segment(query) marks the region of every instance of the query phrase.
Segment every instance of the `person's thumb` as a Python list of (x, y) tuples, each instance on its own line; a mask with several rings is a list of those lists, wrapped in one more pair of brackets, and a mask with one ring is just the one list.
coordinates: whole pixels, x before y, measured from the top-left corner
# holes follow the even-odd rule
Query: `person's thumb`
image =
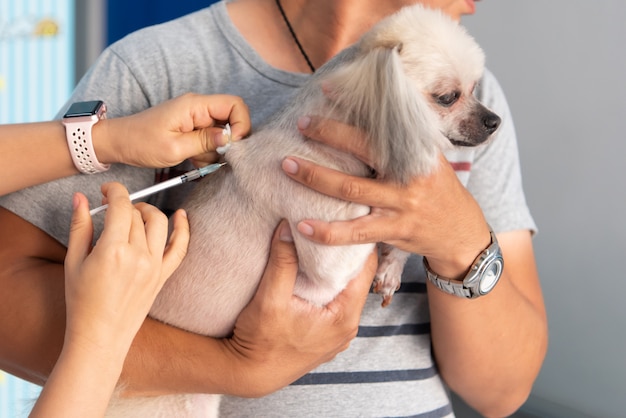
[(90, 251), (93, 238), (93, 226), (91, 217), (89, 213), (89, 206), (86, 197), (80, 193), (75, 193), (73, 199), (73, 207), (74, 209), (71, 221), (68, 248), (65, 263), (66, 268), (72, 268), (80, 263), (86, 258)]
[(262, 279), (257, 292), (257, 297), (264, 297), (263, 295), (281, 300), (286, 300), (292, 295), (298, 270), (298, 259), (290, 227), (286, 220), (282, 220), (275, 232), (272, 241), (269, 259)]
[(163, 257), (162, 272), (161, 271), (163, 282), (179, 267), (187, 253), (190, 236), (190, 228), (186, 212), (180, 209), (173, 214), (173, 228), (168, 242), (165, 248)]
[(225, 145), (229, 142), (230, 139), (229, 136), (224, 133), (224, 128), (218, 127), (209, 127), (205, 128), (198, 129), (194, 131), (197, 135), (202, 149), (202, 153), (207, 153), (215, 151), (216, 149)]
[(191, 157), (202, 154), (210, 153), (216, 151), (219, 147), (223, 147), (230, 142), (234, 142), (240, 139), (242, 135), (234, 130), (230, 134), (227, 134), (225, 128), (217, 126), (212, 127), (198, 128), (190, 132), (184, 134), (185, 136), (184, 140), (190, 151), (195, 152)]
[(201, 128), (183, 134), (182, 140), (179, 144), (179, 149), (182, 158), (191, 160), (197, 166), (202, 166), (217, 161), (219, 156), (216, 151), (220, 147), (222, 147), (228, 143), (228, 137), (223, 134), (223, 128), (213, 127)]

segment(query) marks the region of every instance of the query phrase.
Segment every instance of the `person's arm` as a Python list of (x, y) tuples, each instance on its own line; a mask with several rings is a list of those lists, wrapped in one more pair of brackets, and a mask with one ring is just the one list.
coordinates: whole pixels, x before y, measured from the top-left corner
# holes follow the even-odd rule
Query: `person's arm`
[(162, 286), (184, 257), (189, 239), (189, 226), (181, 210), (174, 215), (174, 227), (168, 243), (168, 221), (164, 214), (154, 207), (143, 203), (133, 206), (123, 185), (111, 183), (104, 186), (103, 191), (109, 203), (104, 230), (92, 252), (93, 229), (87, 198), (77, 193), (74, 198), (74, 211), (66, 260), (65, 292), (67, 304), (67, 322), (63, 350), (31, 413), (30, 417), (66, 417), (103, 416), (120, 375), (126, 355), (134, 337)]
[(288, 228), (284, 222), (280, 231), (288, 237), (275, 235), (266, 269), (254, 298), (238, 317), (232, 337), (223, 339), (206, 338), (151, 320), (145, 321), (130, 351), (121, 377), (127, 395), (159, 395), (171, 393), (213, 393), (247, 397), (259, 397), (267, 395), (293, 382), (321, 364), (331, 360), (340, 352), (348, 348), (350, 341), (356, 336), (360, 318), (377, 266), (377, 256), (373, 252), (361, 273), (326, 307), (315, 306), (293, 295), (297, 270), (297, 259)]
[[(186, 94), (131, 116), (102, 120), (93, 126), (92, 135), (97, 158), (102, 164), (121, 163), (145, 167), (168, 167), (173, 166), (188, 158), (195, 158), (200, 161), (210, 161), (216, 158), (215, 148), (223, 144), (222, 129), (215, 125), (227, 122), (231, 124), (233, 140), (239, 140), (250, 131), (250, 123), (247, 107), (241, 99), (235, 96)], [(0, 125), (0, 155), (2, 159), (0, 166), (0, 196), (27, 187), (78, 173), (72, 162), (65, 137), (65, 129), (60, 120), (26, 124)]]
[[(360, 315), (376, 269), (376, 256), (372, 257), (363, 272), (326, 308), (314, 307), (293, 296), (289, 290), (295, 284), (296, 268), (294, 259), (282, 244), (273, 252), (257, 295), (241, 315), (232, 338), (218, 340), (187, 332), (148, 318), (144, 322), (130, 348), (121, 377), (127, 395), (155, 395), (173, 393), (220, 393), (246, 397), (261, 396), (282, 388), (342, 351), (356, 334)], [(51, 237), (13, 213), (0, 207), (0, 289), (11, 289), (0, 293), (0, 368), (36, 384), (44, 384), (58, 357), (64, 340), (65, 318), (63, 264), (66, 249)]]
[[(487, 416), (505, 416), (515, 411), (527, 397), (545, 356), (547, 345), (547, 320), (529, 231), (520, 230), (497, 234), (505, 260), (504, 276), (490, 295), (474, 300), (467, 300), (446, 294), (429, 284), (428, 289), (434, 352), (439, 370), (449, 386), (475, 408)], [(462, 277), (474, 260), (490, 241), (488, 227), (480, 207), (470, 194), (459, 182), (451, 166), (442, 158), (438, 169), (432, 176), (416, 179), (406, 186), (390, 184), (380, 180), (354, 177), (295, 158), (288, 158), (283, 163), (283, 170), (295, 180), (325, 194), (373, 207), (369, 215), (351, 221), (328, 223), (316, 220), (305, 220), (298, 225), (298, 230), (314, 241), (329, 245), (338, 245), (371, 242), (386, 242), (406, 251), (424, 255), (435, 272), (446, 277)], [(358, 145), (359, 137), (354, 128), (314, 120), (302, 126), (305, 135), (354, 154), (367, 163), (368, 157)]]

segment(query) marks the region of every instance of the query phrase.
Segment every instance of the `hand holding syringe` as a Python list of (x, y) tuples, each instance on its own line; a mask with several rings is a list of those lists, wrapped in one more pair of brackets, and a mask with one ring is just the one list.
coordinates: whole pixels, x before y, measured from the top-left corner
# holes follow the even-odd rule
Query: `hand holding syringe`
[[(205, 176), (216, 171), (228, 163), (223, 162), (221, 163), (216, 163), (190, 171), (182, 175), (154, 185), (131, 194), (129, 197), (131, 201), (133, 201), (156, 193), (166, 189), (192, 181)], [(223, 155), (229, 147), (231, 143), (231, 129), (229, 124), (226, 124), (222, 134), (227, 137), (227, 144), (221, 147), (216, 150), (218, 153)], [(106, 204), (90, 210), (90, 215), (94, 215), (107, 209), (108, 205)]]

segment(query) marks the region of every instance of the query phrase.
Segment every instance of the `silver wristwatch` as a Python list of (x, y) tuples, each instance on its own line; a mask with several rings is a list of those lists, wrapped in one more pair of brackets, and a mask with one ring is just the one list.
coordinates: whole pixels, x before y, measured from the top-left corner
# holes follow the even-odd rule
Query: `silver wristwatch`
[(447, 293), (461, 297), (472, 299), (488, 294), (493, 289), (500, 278), (503, 270), (503, 258), (495, 234), (490, 227), (491, 242), (487, 248), (476, 258), (466, 276), (462, 279), (450, 279), (441, 276), (431, 270), (425, 257), (423, 257), (423, 262), (428, 279), (438, 288)]

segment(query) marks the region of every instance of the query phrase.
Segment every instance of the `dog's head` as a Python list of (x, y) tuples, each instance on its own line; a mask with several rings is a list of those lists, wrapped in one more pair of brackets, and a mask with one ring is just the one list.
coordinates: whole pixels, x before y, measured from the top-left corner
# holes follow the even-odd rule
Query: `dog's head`
[(339, 60), (350, 61), (333, 67), (325, 78), (333, 89), (332, 100), (337, 108), (347, 110), (345, 120), (363, 129), (371, 140), (372, 153), (380, 166), (375, 168), (385, 177), (405, 182), (415, 175), (426, 174), (435, 166), (438, 153), (452, 146), (474, 146), (485, 142), (498, 127), (501, 118), (483, 106), (472, 94), (484, 70), (484, 52), (462, 27), (440, 12), (428, 9), (418, 5), (405, 8), (382, 21), (368, 32), (352, 50)]

